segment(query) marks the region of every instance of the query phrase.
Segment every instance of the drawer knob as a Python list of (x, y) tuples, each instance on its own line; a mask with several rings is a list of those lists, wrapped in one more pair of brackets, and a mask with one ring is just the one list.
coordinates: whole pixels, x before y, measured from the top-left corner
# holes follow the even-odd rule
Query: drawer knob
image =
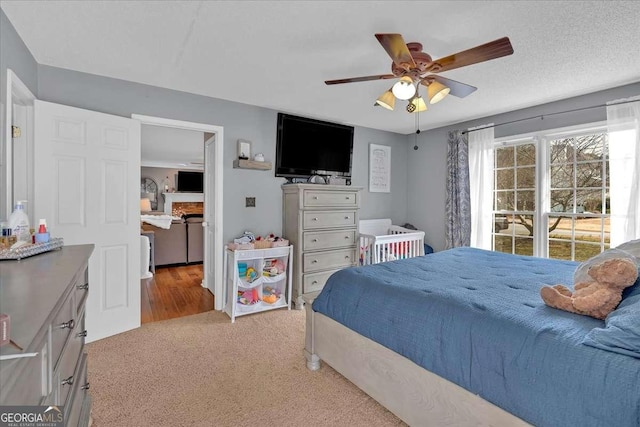
[(85, 385), (81, 386), (81, 389), (84, 390), (89, 390), (90, 386), (90, 384), (88, 381)]
[(351, 256), (347, 255), (346, 254), (345, 259), (350, 259), (350, 257)]
[(350, 239), (350, 237), (351, 236), (347, 235), (343, 238), (348, 239)]
[(312, 264), (314, 264), (318, 262), (317, 259), (313, 259), (315, 260), (312, 260)]
[(81, 337), (86, 337), (87, 335), (87, 330), (83, 330), (85, 331), (82, 331), (76, 334), (76, 337), (80, 338)]
[(317, 196), (313, 196), (314, 201), (315, 200), (318, 200), (318, 197)]
[(319, 218), (315, 217), (311, 219), (314, 221), (317, 221), (318, 219)]
[(317, 240), (319, 239), (313, 239), (312, 242), (314, 242), (314, 243), (319, 241)]
[(350, 196), (346, 196), (346, 198), (345, 196), (346, 200), (350, 200)]
[(80, 290), (88, 290), (88, 288), (89, 286), (87, 282), (86, 284), (80, 285), (77, 286), (77, 289)]
[(315, 280), (311, 283), (314, 285), (318, 283), (317, 280)]
[(61, 385), (72, 385), (74, 380), (73, 377), (74, 376), (71, 376), (67, 378), (62, 380)]
[(59, 325), (60, 329), (64, 329), (68, 328), (69, 329), (73, 329), (75, 326), (75, 321), (76, 320), (72, 319)]
[(349, 216), (345, 216), (345, 218), (343, 219), (348, 220), (349, 218)]

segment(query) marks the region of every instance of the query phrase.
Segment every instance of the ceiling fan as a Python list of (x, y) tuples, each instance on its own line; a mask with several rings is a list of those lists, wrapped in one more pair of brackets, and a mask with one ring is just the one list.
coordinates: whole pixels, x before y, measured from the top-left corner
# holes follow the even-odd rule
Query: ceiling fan
[(510, 55), (514, 52), (508, 36), (439, 59), (433, 60), (430, 55), (422, 51), (423, 47), (421, 43), (413, 42), (406, 44), (401, 34), (391, 33), (378, 33), (374, 35), (392, 59), (391, 70), (392, 74), (384, 74), (324, 81), (329, 85), (376, 80), (393, 79), (399, 79), (392, 87), (381, 95), (374, 104), (393, 111), (395, 104), (395, 98), (409, 101), (406, 108), (409, 113), (425, 111), (428, 107), (418, 92), (420, 85), (426, 86), (429, 103), (434, 104), (450, 94), (462, 99), (473, 92), (478, 88), (434, 74)]

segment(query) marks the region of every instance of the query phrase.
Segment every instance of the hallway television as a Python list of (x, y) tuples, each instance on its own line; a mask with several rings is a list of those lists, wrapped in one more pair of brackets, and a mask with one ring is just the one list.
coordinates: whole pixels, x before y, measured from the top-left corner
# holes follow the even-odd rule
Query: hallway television
[(190, 192), (203, 193), (203, 172), (191, 171), (178, 171), (177, 176), (177, 180), (176, 187), (178, 192)]

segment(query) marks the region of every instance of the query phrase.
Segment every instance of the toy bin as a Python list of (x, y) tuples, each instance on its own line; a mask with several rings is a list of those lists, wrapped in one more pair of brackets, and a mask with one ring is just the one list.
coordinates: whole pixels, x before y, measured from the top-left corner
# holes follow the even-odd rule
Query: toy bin
[(263, 295), (262, 286), (258, 286), (247, 288), (241, 287), (243, 286), (238, 286), (238, 289), (236, 299), (236, 307), (238, 311), (243, 312), (247, 312), (254, 311), (259, 309), (262, 303), (262, 299)]

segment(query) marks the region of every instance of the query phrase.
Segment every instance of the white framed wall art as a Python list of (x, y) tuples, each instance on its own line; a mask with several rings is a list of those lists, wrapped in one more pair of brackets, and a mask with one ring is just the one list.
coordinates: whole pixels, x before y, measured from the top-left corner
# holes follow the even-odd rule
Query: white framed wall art
[(369, 144), (369, 192), (390, 192), (390, 183), (391, 147), (377, 144)]

